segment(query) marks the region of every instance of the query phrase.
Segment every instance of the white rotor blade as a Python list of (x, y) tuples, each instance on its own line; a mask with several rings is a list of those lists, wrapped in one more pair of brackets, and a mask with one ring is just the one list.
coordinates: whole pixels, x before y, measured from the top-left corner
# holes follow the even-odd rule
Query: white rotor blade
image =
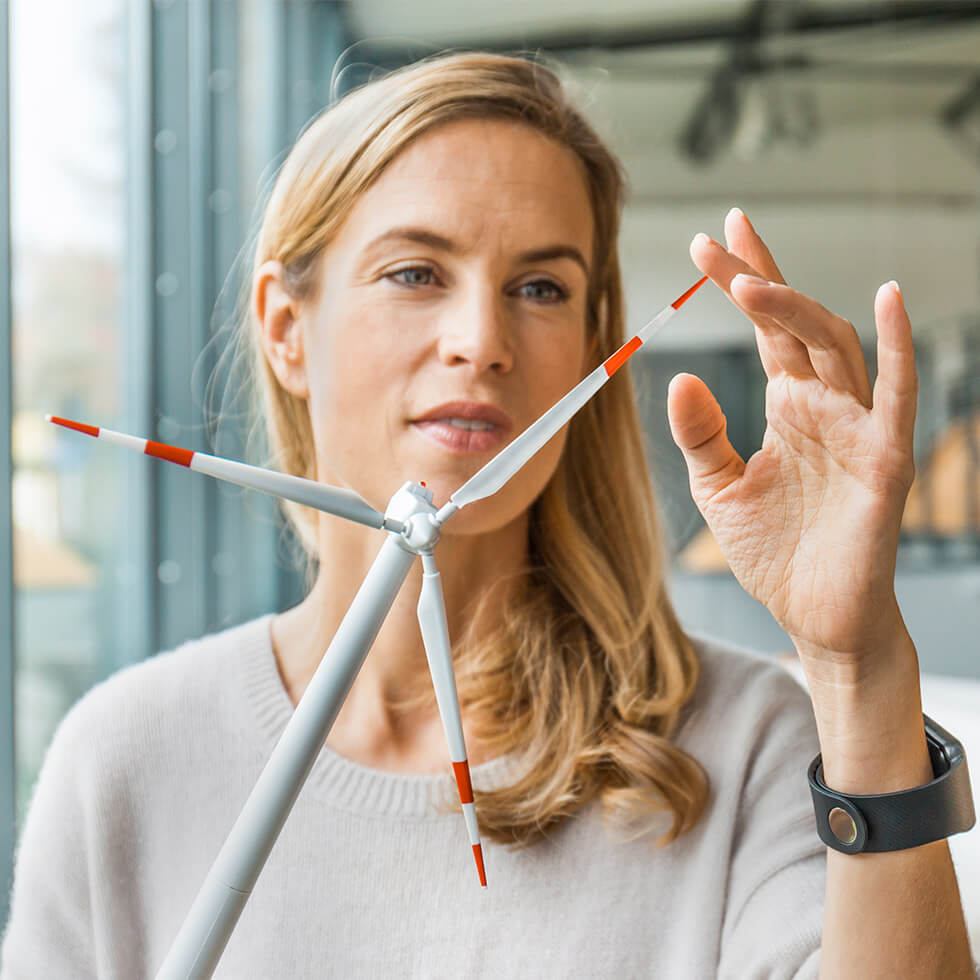
[(386, 525), (384, 516), (351, 490), (329, 486), (321, 483), (277, 471), (197, 452), (54, 416), (46, 415), (46, 420), (70, 429), (158, 458), (182, 465), (188, 468), (231, 483), (277, 496), (375, 528), (387, 526), (392, 530), (401, 530), (401, 526)]
[(423, 554), (423, 580), (417, 611), (425, 650), (459, 792), (465, 820), (481, 884), (485, 887), (486, 881), (480, 836), (476, 816), (459, 704), (452, 664), (451, 650), (441, 580), (433, 556)]
[(680, 307), (708, 278), (704, 277), (644, 326), (641, 330), (541, 416), (456, 491), (436, 516), (436, 522), (441, 524), (460, 508), (495, 493), (531, 459), (599, 390), (626, 361), (669, 320)]

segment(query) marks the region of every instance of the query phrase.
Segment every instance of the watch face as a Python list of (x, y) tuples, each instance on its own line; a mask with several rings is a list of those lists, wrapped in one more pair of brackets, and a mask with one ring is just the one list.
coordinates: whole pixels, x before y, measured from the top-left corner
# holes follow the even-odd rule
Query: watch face
[(957, 739), (926, 715), (923, 715), (926, 737), (935, 776), (943, 774), (961, 761), (965, 761), (965, 753), (962, 745)]

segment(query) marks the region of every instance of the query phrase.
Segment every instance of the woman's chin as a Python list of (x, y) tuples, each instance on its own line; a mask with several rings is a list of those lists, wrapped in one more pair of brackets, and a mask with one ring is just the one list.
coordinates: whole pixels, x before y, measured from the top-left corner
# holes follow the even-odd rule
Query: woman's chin
[(501, 513), (499, 508), (493, 508), (482, 506), (486, 501), (470, 505), (457, 512), (445, 525), (442, 531), (442, 536), (470, 536), (496, 533), (505, 530), (522, 517), (521, 513), (515, 514)]

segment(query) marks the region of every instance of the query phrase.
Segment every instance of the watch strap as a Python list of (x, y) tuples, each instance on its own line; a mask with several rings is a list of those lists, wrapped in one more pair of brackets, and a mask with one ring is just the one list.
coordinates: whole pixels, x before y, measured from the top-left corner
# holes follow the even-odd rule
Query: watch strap
[(843, 794), (829, 788), (823, 783), (822, 758), (819, 754), (808, 768), (808, 778), (815, 810), (818, 835), (825, 844), (843, 853), (882, 852), (913, 848), (970, 829), (976, 821), (966, 759), (961, 744), (927, 717), (923, 715), (934, 778), (931, 782), (911, 789), (884, 794), (860, 795)]

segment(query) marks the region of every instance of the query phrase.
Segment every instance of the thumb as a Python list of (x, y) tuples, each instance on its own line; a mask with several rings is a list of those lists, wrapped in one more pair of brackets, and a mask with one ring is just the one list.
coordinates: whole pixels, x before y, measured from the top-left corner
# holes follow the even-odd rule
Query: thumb
[(673, 439), (683, 453), (688, 469), (692, 495), (698, 505), (714, 496), (740, 477), (745, 470), (745, 463), (728, 440), (726, 419), (716, 399), (703, 381), (694, 375), (680, 374), (672, 379), (668, 387), (667, 405), (668, 419)]

